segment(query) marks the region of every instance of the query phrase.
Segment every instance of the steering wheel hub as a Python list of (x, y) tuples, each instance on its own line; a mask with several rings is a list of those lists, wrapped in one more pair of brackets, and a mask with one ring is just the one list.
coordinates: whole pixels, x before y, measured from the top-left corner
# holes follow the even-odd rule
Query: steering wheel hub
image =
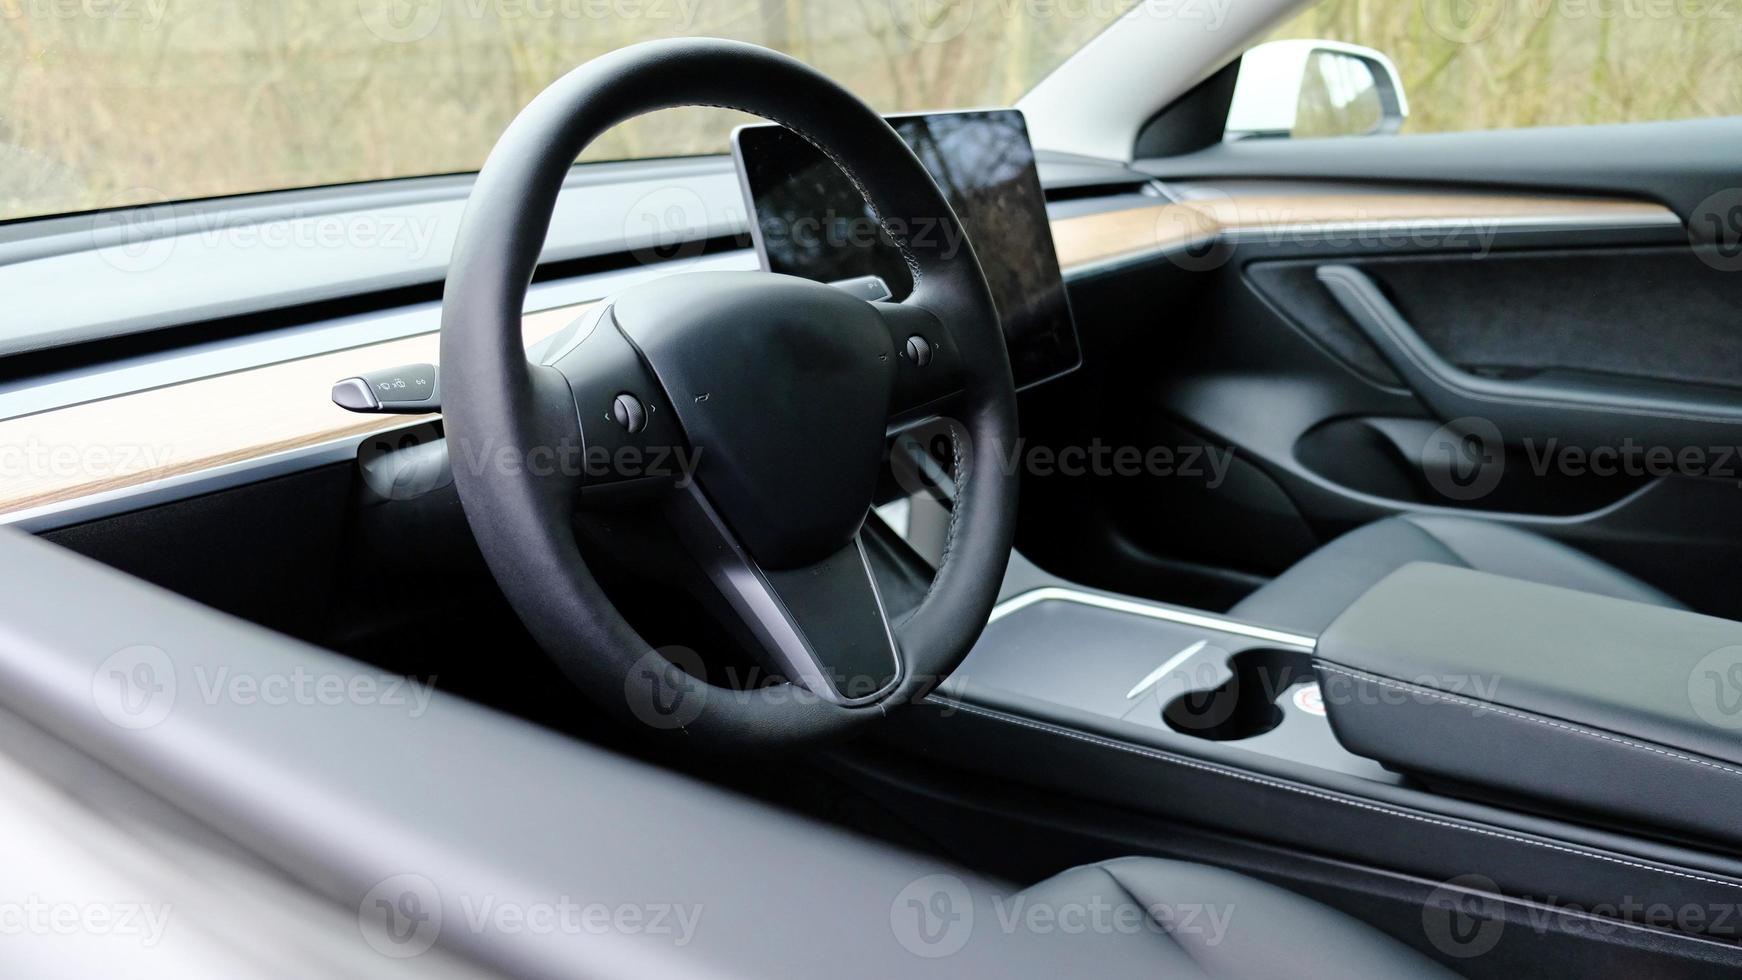
[(831, 287), (792, 277), (732, 272), (711, 272), (676, 276), (627, 291), (615, 301), (611, 313), (658, 380), (692, 446), (696, 479), (722, 518), (762, 568), (783, 569), (809, 565), (841, 549), (857, 533), (871, 504), (883, 448), (896, 367), (895, 345), (885, 322), (873, 306)]

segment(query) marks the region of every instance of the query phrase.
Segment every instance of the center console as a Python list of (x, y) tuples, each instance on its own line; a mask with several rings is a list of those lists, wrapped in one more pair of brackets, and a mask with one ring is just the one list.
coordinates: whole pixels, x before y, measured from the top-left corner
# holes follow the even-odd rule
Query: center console
[[(1368, 869), (1382, 877), (1533, 908), (1595, 910), (1610, 930), (1643, 929), (1741, 964), (1742, 916), (1705, 913), (1742, 908), (1742, 844), (1734, 804), (1742, 801), (1742, 743), (1672, 704), (1701, 651), (1742, 643), (1742, 625), (1571, 593), (1441, 566), (1409, 565), (1359, 601), (1322, 638), (1092, 589), (1053, 577), (1015, 554), (1000, 603), (976, 648), (898, 739), (937, 761), (1171, 826), (1205, 828)], [(1424, 681), (1438, 677), (1428, 694), (1486, 699), (1480, 704), (1442, 701), (1390, 686)], [(1459, 675), (1501, 674), (1500, 693), (1486, 681), (1453, 689)]]
[(1327, 723), (1313, 664), (1314, 638), (1204, 614), (1070, 587), (1042, 586), (1014, 596), (997, 606), (982, 639), (943, 691), (989, 707), (1041, 717), (1079, 712), (1142, 729), (1148, 739), (1189, 749), (1194, 740), (1236, 744), (1248, 750), (1362, 778), (1398, 782), (1378, 764), (1342, 749)]

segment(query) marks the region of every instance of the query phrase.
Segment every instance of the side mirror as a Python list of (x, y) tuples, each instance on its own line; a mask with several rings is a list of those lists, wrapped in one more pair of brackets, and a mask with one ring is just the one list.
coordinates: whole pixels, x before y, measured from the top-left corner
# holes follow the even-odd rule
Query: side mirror
[(1385, 54), (1370, 48), (1327, 40), (1304, 39), (1269, 42), (1248, 50), (1242, 57), (1225, 130), (1225, 140), (1255, 137), (1312, 137), (1390, 134), (1398, 131), (1408, 114), (1407, 101), (1395, 66)]

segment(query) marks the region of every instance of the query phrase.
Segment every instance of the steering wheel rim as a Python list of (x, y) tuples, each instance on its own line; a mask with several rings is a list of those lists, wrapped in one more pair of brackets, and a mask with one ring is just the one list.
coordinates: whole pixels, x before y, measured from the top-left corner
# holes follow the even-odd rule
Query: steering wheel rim
[[(710, 38), (646, 42), (602, 56), (563, 76), (526, 106), (506, 130), (483, 165), (467, 204), (444, 291), (440, 346), (445, 428), (461, 503), (489, 567), (525, 625), (570, 679), (599, 705), (643, 723), (696, 735), (706, 742), (761, 746), (788, 745), (839, 736), (894, 706), (919, 700), (958, 664), (984, 627), (997, 595), (1013, 538), (1017, 478), (999, 458), (1016, 436), (1016, 403), (1006, 349), (985, 277), (944, 197), (912, 152), (880, 116), (834, 82), (795, 59), (753, 45)], [(893, 681), (877, 697), (851, 703), (793, 684), (727, 691), (677, 669), (625, 620), (589, 573), (569, 522), (580, 491), (572, 473), (536, 473), (534, 467), (475, 462), (584, 452), (589, 438), (575, 420), (580, 397), (573, 374), (528, 361), (520, 326), (525, 297), (564, 178), (585, 147), (614, 124), (654, 110), (697, 105), (742, 110), (783, 125), (827, 154), (853, 182), (912, 270), (915, 290), (903, 304), (878, 311), (898, 336), (903, 323), (931, 322), (939, 350), (955, 349), (951, 371), (960, 388), (951, 433), (956, 494), (942, 561), (920, 607), (889, 629), (899, 659)], [(774, 276), (747, 272), (823, 311), (836, 301)], [(922, 218), (942, 230), (923, 239), (903, 233)], [(736, 281), (698, 284), (701, 289), (739, 288)]]

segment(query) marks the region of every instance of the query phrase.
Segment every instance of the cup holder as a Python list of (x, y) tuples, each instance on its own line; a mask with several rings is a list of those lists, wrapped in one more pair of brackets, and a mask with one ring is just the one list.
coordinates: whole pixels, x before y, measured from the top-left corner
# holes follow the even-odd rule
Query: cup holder
[(1168, 701), (1161, 714), (1169, 727), (1183, 734), (1214, 741), (1230, 741), (1255, 737), (1275, 729), (1283, 720), (1283, 711), (1276, 703), (1287, 689), (1314, 678), (1310, 652), (1256, 647), (1232, 655), (1227, 661), (1225, 678), (1207, 678), (1206, 685), (1190, 689)]

